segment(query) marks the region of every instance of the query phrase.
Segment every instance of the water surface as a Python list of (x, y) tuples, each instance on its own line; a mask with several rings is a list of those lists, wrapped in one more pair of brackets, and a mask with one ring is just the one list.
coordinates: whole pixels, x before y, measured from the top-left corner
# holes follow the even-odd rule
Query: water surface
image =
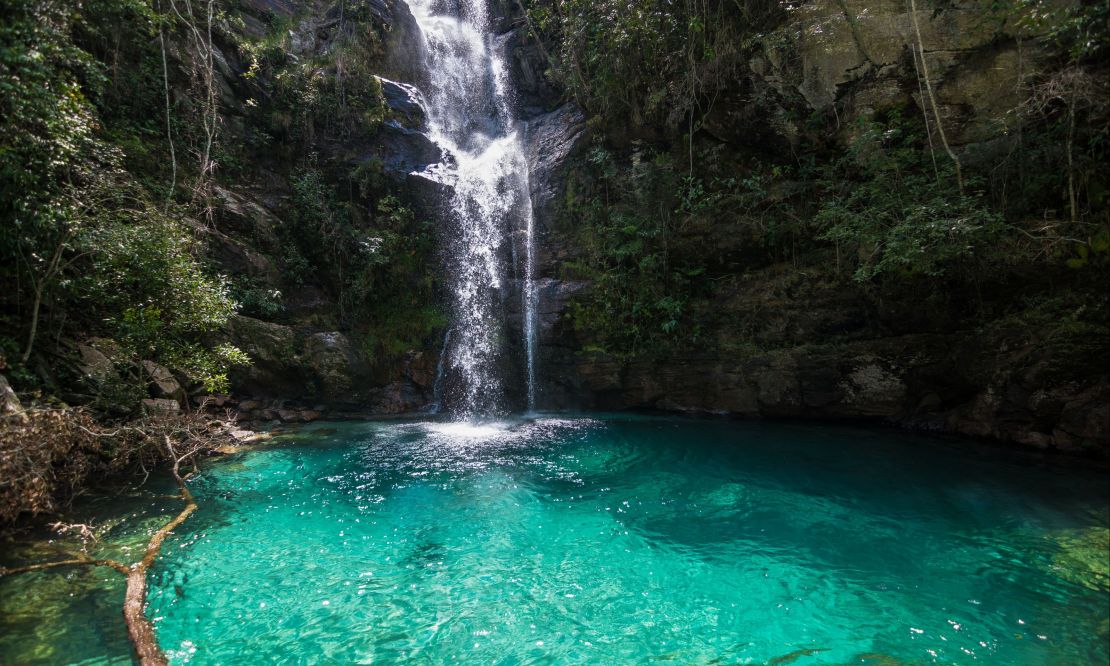
[[(150, 609), (161, 642), (175, 663), (774, 664), (1106, 664), (1108, 660), (1107, 487), (1100, 475), (1071, 467), (1058, 468), (950, 442), (873, 430), (640, 417), (552, 418), (478, 426), (444, 423), (359, 423), (308, 427), (296, 437), (213, 464), (191, 482), (201, 507), (169, 542), (151, 575)], [(131, 656), (119, 612), (123, 582), (110, 570), (31, 574), (1, 581), (0, 660), (4, 663), (127, 663)], [(83, 509), (103, 520), (149, 515), (147, 523), (124, 523), (97, 547), (125, 559), (173, 500), (122, 497), (91, 502)]]

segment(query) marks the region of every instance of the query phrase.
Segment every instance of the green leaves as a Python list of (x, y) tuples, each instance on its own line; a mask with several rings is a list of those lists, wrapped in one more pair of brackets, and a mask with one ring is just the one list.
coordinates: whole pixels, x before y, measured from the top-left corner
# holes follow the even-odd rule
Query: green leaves
[(669, 156), (637, 146), (622, 163), (602, 145), (595, 145), (586, 156), (587, 173), (578, 174), (592, 180), (593, 194), (569, 201), (569, 212), (578, 219), (578, 239), (585, 257), (568, 267), (569, 272), (592, 281), (592, 287), (570, 305), (576, 328), (587, 338), (586, 345), (622, 356), (658, 353), (692, 341), (700, 329), (688, 318), (688, 302), (701, 290), (704, 267), (697, 263), (703, 258), (687, 251), (674, 227), (680, 217), (706, 208), (706, 194), (699, 181), (680, 176)]
[[(0, 295), (0, 303), (18, 330), (39, 313), (59, 335), (67, 328), (78, 336), (92, 334), (115, 338), (132, 363), (148, 358), (182, 371), (209, 387), (225, 386), (227, 366), (245, 361), (241, 352), (232, 348), (207, 349), (201, 340), (224, 323), (235, 308), (224, 278), (212, 275), (200, 261), (185, 209), (164, 210), (140, 178), (124, 169), (125, 158), (117, 144), (142, 152), (142, 124), (148, 121), (146, 93), (157, 96), (161, 85), (139, 86), (151, 74), (144, 69), (154, 31), (154, 11), (144, 0), (93, 0), (85, 7), (52, 0), (0, 0), (4, 20), (0, 25), (0, 181), (0, 275), (15, 291)], [(127, 90), (109, 96), (104, 64), (77, 44), (79, 39), (93, 51), (113, 42), (116, 68), (111, 83)], [(41, 313), (26, 306), (41, 301)], [(112, 132), (101, 121), (112, 118)], [(112, 101), (131, 106), (122, 111)], [(107, 112), (93, 103), (113, 106)]]
[(1105, 227), (1101, 229), (1086, 242), (1075, 247), (1075, 256), (1067, 259), (1065, 264), (1072, 269), (1081, 269), (1089, 265), (1101, 263), (1105, 265), (1107, 258), (1107, 254), (1110, 250), (1110, 228)]
[(1068, 3), (1055, 3), (1048, 0), (1015, 0), (996, 9), (1000, 12), (1013, 15), (1018, 26), (1063, 51), (1074, 61), (1098, 58), (1110, 43), (1110, 4), (1101, 1)]
[(1001, 217), (972, 186), (962, 194), (955, 188), (953, 176), (945, 164), (936, 173), (913, 128), (896, 113), (885, 123), (876, 121), (865, 127), (843, 158), (830, 165), (824, 173), (826, 197), (814, 219), (820, 232), (818, 238), (855, 252), (860, 258), (854, 276), (856, 280), (865, 281), (881, 275), (922, 274), (937, 276), (952, 270), (960, 261), (974, 259), (977, 253), (991, 246), (1006, 228)]
[[(125, 346), (136, 358), (154, 360), (181, 371), (208, 387), (225, 387), (228, 366), (245, 362), (237, 348), (208, 349), (199, 343), (204, 336), (220, 328), (237, 308), (224, 277), (211, 275), (193, 255), (195, 241), (188, 227), (139, 198), (140, 208), (114, 207), (124, 202), (108, 199), (76, 240), (80, 270), (67, 293), (68, 300), (101, 315), (105, 332)], [(110, 187), (126, 188), (122, 183), (106, 183)]]

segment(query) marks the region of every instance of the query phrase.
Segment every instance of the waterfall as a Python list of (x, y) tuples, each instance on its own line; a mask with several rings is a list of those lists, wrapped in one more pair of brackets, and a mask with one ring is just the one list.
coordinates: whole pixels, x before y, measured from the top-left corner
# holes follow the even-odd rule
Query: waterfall
[[(523, 287), (522, 305), (524, 317), (523, 327), (524, 335), (526, 362), (527, 410), (532, 413), (536, 407), (535, 384), (536, 310), (537, 306), (537, 294), (535, 286), (534, 265), (535, 261), (534, 250), (534, 217), (531, 205), (526, 207), (526, 242), (525, 275)], [(525, 192), (531, 191), (526, 187)]]
[(455, 342), (450, 348), (448, 365), (458, 383), (451, 400), (452, 411), (467, 419), (492, 414), (503, 408), (505, 390), (500, 373), (506, 326), (504, 305), (511, 282), (504, 273), (506, 249), (512, 244), (512, 231), (518, 224), (524, 227), (526, 248), (520, 297), (524, 313), (523, 338), (526, 360), (527, 407), (535, 407), (535, 308), (533, 230), (527, 166), (519, 129), (513, 115), (512, 87), (502, 50), (491, 35), (486, 0), (460, 0), (451, 12), (445, 6), (451, 4), (435, 0), (410, 0), (410, 7), (423, 34), (427, 66), (428, 135), (444, 150), (445, 159), (426, 174), (452, 186), (444, 235), (452, 303), (452, 325)]
[(433, 401), (428, 410), (433, 413), (438, 413), (442, 408), (445, 373), (446, 369), (446, 361), (452, 333), (454, 329), (449, 327), (445, 333), (443, 342), (437, 364), (436, 375), (433, 386)]

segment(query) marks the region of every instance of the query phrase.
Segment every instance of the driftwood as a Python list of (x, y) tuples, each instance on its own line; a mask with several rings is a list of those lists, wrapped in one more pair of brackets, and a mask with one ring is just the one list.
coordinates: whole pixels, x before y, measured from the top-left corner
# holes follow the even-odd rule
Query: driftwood
[(11, 568), (0, 568), (0, 576), (73, 566), (103, 566), (113, 569), (126, 576), (126, 589), (123, 607), (123, 615), (130, 639), (142, 666), (164, 666), (168, 664), (166, 656), (158, 644), (153, 624), (145, 614), (147, 592), (147, 573), (160, 553), (164, 540), (197, 509), (197, 505), (180, 471), (182, 462), (192, 458), (195, 454), (210, 447), (211, 443), (207, 438), (186, 430), (189, 446), (188, 451), (179, 455), (169, 434), (162, 434), (163, 443), (172, 465), (172, 474), (180, 492), (180, 498), (185, 504), (184, 508), (154, 533), (150, 538), (141, 560), (130, 565), (108, 559), (95, 559), (81, 552), (67, 559)]

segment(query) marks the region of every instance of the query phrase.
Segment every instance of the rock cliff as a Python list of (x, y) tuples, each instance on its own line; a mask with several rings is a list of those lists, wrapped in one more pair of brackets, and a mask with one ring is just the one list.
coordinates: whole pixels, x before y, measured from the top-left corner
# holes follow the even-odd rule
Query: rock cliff
[[(1061, 267), (1036, 268), (1041, 278), (1011, 277), (980, 283), (978, 293), (914, 278), (907, 284), (860, 284), (797, 258), (769, 257), (744, 221), (717, 217), (702, 248), (706, 264), (727, 264), (733, 276), (696, 304), (691, 320), (703, 323), (698, 342), (683, 349), (621, 354), (607, 352), (574, 318), (571, 304), (593, 286), (567, 269), (583, 256), (576, 236), (582, 223), (572, 210), (566, 190), (567, 174), (586, 166), (584, 151), (594, 126), (616, 123), (601, 144), (611, 151), (669, 131), (614, 119), (587, 120), (572, 102), (531, 120), (534, 201), (540, 223), (541, 405), (555, 408), (650, 409), (757, 417), (880, 420), (905, 426), (981, 436), (1033, 447), (1110, 452), (1110, 358), (1105, 337), (1095, 334), (1067, 335), (1065, 321), (1031, 323), (1021, 304), (1076, 285), (1075, 273)], [(774, 153), (802, 156), (819, 148), (844, 151), (871, 116), (895, 107), (922, 115), (931, 128), (942, 121), (946, 140), (966, 169), (991, 164), (1018, 149), (1017, 114), (1030, 76), (1048, 69), (1049, 55), (1037, 41), (977, 3), (959, 2), (941, 9), (898, 2), (862, 3), (845, 0), (817, 0), (798, 4), (725, 78), (695, 137), (693, 150), (765, 161)], [(549, 99), (545, 58), (527, 37), (518, 37), (518, 84), (536, 98)], [(817, 130), (798, 120), (825, 116), (832, 121)], [(922, 67), (928, 68), (935, 110), (922, 83)], [(1090, 308), (1105, 308), (1105, 298), (1095, 295)], [(676, 232), (705, 235), (704, 228)]]

